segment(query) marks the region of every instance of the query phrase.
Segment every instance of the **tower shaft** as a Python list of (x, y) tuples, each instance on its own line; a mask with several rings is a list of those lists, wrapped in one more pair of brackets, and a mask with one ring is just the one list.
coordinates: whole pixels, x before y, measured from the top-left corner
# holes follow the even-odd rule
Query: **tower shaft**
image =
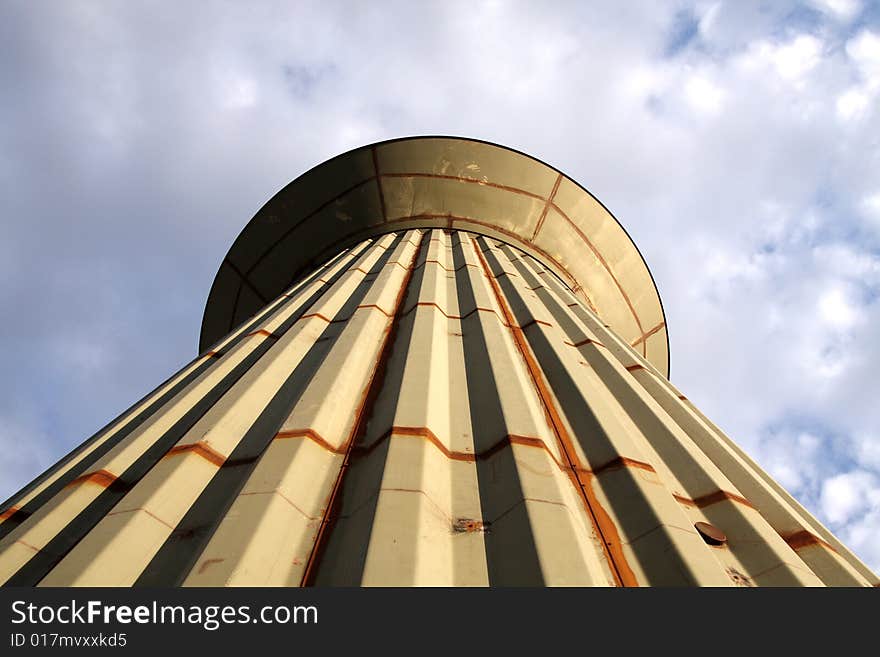
[(671, 383), (537, 259), (506, 243), (466, 231), (419, 228), (380, 235), (345, 250), (292, 286), (13, 499), (0, 524), (0, 581), (10, 584), (57, 586), (201, 585), (585, 585), (872, 585), (878, 580), (866, 567), (674, 388)]

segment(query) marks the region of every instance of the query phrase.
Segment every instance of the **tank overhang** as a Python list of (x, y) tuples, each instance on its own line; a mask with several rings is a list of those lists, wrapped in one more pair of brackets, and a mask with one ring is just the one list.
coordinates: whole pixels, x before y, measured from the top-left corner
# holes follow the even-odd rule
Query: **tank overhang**
[(667, 377), (669, 372), (668, 336), (662, 304), (654, 281), (642, 256), (622, 225), (591, 193), (557, 169), (516, 150), (477, 140), (453, 137), (411, 137), (362, 146), (316, 166), (283, 188), (259, 210), (236, 239), (220, 266), (208, 298), (201, 328), (200, 351), (205, 351), (301, 277), (342, 250), (372, 236), (414, 227), (448, 228), (484, 234), (521, 248), (552, 270), (614, 330)]

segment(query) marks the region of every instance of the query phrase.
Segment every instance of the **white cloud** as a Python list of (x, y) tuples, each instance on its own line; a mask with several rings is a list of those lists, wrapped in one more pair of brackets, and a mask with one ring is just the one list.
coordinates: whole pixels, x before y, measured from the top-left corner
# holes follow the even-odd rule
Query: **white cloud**
[(810, 0), (810, 4), (818, 9), (843, 21), (850, 21), (861, 11), (862, 3), (857, 0)]
[(685, 81), (684, 86), (685, 97), (691, 106), (700, 113), (716, 115), (721, 109), (724, 97), (724, 92), (719, 86), (705, 77), (699, 75), (695, 75), (690, 77)]
[(801, 34), (784, 43), (767, 40), (761, 40), (750, 45), (747, 51), (738, 58), (738, 62), (745, 70), (759, 73), (764, 70), (771, 70), (784, 80), (795, 85), (802, 86), (809, 73), (820, 63), (822, 54), (823, 44), (819, 38), (808, 34)]
[(821, 508), (824, 515), (833, 523), (839, 524), (844, 523), (870, 509), (880, 507), (880, 482), (874, 474), (866, 471), (857, 470), (845, 473), (829, 478), (822, 487), (821, 500)]
[(874, 88), (880, 84), (880, 35), (869, 29), (864, 29), (846, 43), (846, 52), (854, 63), (868, 86)]
[(852, 439), (855, 445), (855, 454), (857, 462), (880, 473), (880, 435), (873, 433), (863, 433), (859, 432), (854, 435)]
[(878, 537), (880, 533), (880, 505), (875, 501), (872, 508), (861, 517), (853, 520), (838, 531), (838, 536), (846, 545), (863, 559), (875, 573), (880, 569), (880, 541)]
[(705, 36), (711, 36), (723, 3), (719, 1), (714, 3), (709, 6), (700, 18), (698, 26), (698, 29), (701, 34)]
[(846, 292), (839, 287), (834, 287), (822, 293), (818, 301), (818, 308), (821, 318), (830, 326), (838, 330), (849, 330), (861, 319), (861, 314), (857, 305), (853, 303)]
[(871, 95), (861, 88), (856, 87), (847, 90), (837, 98), (836, 105), (837, 114), (841, 118), (847, 121), (861, 118), (866, 112), (871, 101)]

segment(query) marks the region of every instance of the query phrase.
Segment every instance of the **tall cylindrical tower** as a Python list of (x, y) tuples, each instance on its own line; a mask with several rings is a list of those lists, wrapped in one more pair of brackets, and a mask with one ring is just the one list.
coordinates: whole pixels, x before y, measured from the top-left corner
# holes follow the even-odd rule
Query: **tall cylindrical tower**
[(315, 167), (282, 190), (256, 214), (223, 260), (211, 290), (202, 325), (202, 354), (4, 504), (0, 529), (0, 581), (8, 585), (454, 585), (562, 585), (609, 586), (673, 585), (877, 585), (877, 577), (669, 383), (666, 327), (657, 289), (639, 252), (615, 218), (582, 187), (553, 168), (520, 153), (484, 142), (453, 138), (411, 138), (360, 148)]

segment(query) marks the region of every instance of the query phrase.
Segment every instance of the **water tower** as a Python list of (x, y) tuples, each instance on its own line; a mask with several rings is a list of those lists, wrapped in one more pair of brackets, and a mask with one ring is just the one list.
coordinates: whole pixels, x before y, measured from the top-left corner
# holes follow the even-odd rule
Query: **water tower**
[(511, 149), (470, 139), (425, 137), (390, 141), (356, 149), (317, 166), (281, 190), (250, 221), (220, 265), (204, 313), (199, 356), (9, 500), (0, 517), (0, 583), (33, 586), (415, 585), (736, 586), (877, 585), (878, 578), (668, 381), (668, 338), (660, 298), (647, 266), (623, 227), (591, 193), (554, 168)]

